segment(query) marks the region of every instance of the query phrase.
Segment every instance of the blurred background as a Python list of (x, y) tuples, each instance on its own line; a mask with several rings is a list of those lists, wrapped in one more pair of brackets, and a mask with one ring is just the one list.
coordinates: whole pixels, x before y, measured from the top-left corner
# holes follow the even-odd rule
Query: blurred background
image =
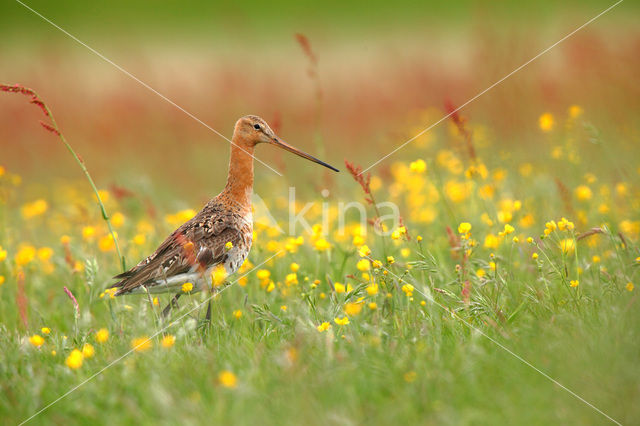
[[(640, 223), (640, 2), (626, 0), (462, 109), (456, 120), (445, 120), (372, 169), (371, 189), (377, 202), (396, 202), (407, 228), (391, 226), (388, 240), (368, 234), (349, 217), (347, 234), (335, 227), (338, 204), (364, 200), (360, 187), (344, 169), (345, 160), (367, 167), (613, 5), (615, 0), (550, 1), (297, 1), (245, 2), (113, 0), (109, 2), (7, 0), (0, 7), (0, 84), (19, 84), (34, 89), (53, 111), (60, 129), (86, 163), (104, 200), (128, 266), (153, 250), (162, 239), (224, 187), (230, 143), (144, 86), (141, 81), (229, 138), (240, 115), (262, 115), (284, 140), (343, 170), (340, 175), (269, 146), (258, 146), (256, 156), (282, 174), (256, 163), (256, 191), (286, 233), (289, 186), (295, 186), (299, 213), (307, 200), (319, 200), (305, 216), (314, 232), (283, 234), (256, 219), (256, 237), (250, 260), (259, 268), (215, 303), (215, 326), (201, 338), (193, 318), (176, 330), (175, 349), (160, 348), (129, 358), (34, 420), (58, 424), (88, 423), (107, 418), (113, 423), (209, 423), (213, 419), (232, 424), (287, 419), (293, 424), (403, 423), (436, 424), (600, 424), (605, 418), (455, 319), (458, 314), (625, 425), (638, 417), (640, 312), (637, 308)], [(43, 114), (23, 95), (0, 92), (0, 400), (0, 418), (23, 420), (129, 349), (131, 339), (151, 334), (154, 319), (144, 298), (111, 300), (104, 291), (120, 268), (115, 245), (79, 167), (57, 137), (40, 126)], [(361, 255), (365, 243), (390, 268), (442, 300), (449, 313), (413, 294), (413, 289), (370, 269)], [(87, 341), (96, 345), (83, 368), (67, 360)], [(222, 389), (218, 374), (237, 374), (238, 389)], [(357, 308), (347, 329), (336, 321), (348, 305)], [(110, 63), (27, 8), (25, 4), (105, 57)], [(73, 292), (80, 306), (76, 319), (63, 287)], [(112, 333), (108, 341), (95, 341), (94, 332), (104, 327)], [(326, 200), (332, 226), (320, 226)], [(589, 230), (604, 223), (608, 230), (599, 237)], [(571, 229), (591, 235), (578, 244)], [(340, 295), (330, 280), (343, 283)], [(557, 228), (549, 239), (533, 241)]]
[[(446, 101), (459, 106), (614, 3), (605, 1), (543, 1), (526, 4), (514, 1), (402, 2), (371, 1), (343, 2), (246, 2), (168, 1), (54, 2), (30, 0), (24, 3), (229, 138), (237, 117), (254, 113), (268, 120), (284, 139), (340, 168), (345, 158), (367, 166), (443, 116)], [(11, 0), (4, 3), (0, 15), (0, 75), (3, 83), (18, 83), (36, 90), (53, 111), (63, 131), (103, 187), (116, 183), (137, 190), (163, 184), (170, 198), (181, 195), (194, 203), (217, 193), (226, 173), (229, 145), (224, 140), (20, 4)], [(538, 144), (541, 157), (548, 154), (538, 126), (538, 117), (546, 111), (563, 117), (570, 105), (579, 104), (612, 149), (633, 159), (640, 107), (640, 36), (637, 3), (626, 1), (465, 108), (462, 113), (501, 154), (519, 156), (535, 163)], [(54, 179), (75, 179), (80, 174), (59, 142), (38, 125), (39, 112), (21, 98), (0, 95), (0, 148), (3, 166), (27, 177), (25, 191)], [(257, 156), (286, 175), (282, 179), (265, 167), (257, 165), (258, 193), (262, 185), (288, 185), (297, 172), (298, 182), (319, 189), (332, 183), (325, 171), (266, 147), (259, 147)], [(428, 135), (372, 170), (384, 177), (393, 160), (403, 159), (430, 156)], [(296, 34), (303, 34), (312, 51), (305, 50)], [(447, 122), (430, 132), (436, 135), (446, 130)]]

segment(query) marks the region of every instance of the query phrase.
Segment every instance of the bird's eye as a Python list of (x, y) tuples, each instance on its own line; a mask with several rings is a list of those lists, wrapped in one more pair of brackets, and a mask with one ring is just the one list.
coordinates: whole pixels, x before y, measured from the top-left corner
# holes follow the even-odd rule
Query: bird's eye
[(253, 126), (256, 130), (260, 130), (261, 128), (262, 127), (258, 124), (254, 124), (254, 126)]

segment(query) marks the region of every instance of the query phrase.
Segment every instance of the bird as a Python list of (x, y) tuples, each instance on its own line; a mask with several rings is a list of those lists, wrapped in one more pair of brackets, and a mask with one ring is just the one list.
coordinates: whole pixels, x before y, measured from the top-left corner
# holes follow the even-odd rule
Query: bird
[[(115, 276), (118, 281), (110, 286), (116, 296), (140, 293), (176, 293), (163, 312), (164, 317), (176, 306), (184, 283), (192, 283), (194, 292), (212, 289), (211, 273), (214, 268), (223, 266), (226, 274), (233, 274), (245, 261), (251, 249), (253, 234), (253, 224), (251, 198), (254, 179), (253, 155), (256, 145), (263, 143), (273, 145), (337, 172), (336, 168), (288, 144), (276, 135), (263, 118), (253, 115), (245, 115), (236, 122), (232, 138), (228, 174), (225, 188), (207, 203), (195, 216), (180, 226), (163, 241), (154, 252), (127, 271)], [(210, 319), (210, 304), (207, 309), (207, 319)]]

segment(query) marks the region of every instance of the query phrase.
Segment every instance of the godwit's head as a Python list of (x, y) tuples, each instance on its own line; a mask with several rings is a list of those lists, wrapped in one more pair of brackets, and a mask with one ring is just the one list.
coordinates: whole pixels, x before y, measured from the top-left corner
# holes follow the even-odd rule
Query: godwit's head
[(257, 116), (252, 115), (248, 115), (239, 119), (235, 126), (233, 139), (235, 143), (239, 143), (246, 144), (252, 147), (260, 143), (267, 143), (286, 150), (304, 158), (338, 172), (339, 170), (320, 160), (288, 144), (278, 137), (263, 119)]

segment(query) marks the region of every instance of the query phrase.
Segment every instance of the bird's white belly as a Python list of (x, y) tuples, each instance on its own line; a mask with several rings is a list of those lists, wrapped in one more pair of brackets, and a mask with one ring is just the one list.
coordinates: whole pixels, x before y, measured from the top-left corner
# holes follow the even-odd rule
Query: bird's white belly
[(240, 241), (230, 250), (229, 250), (227, 258), (224, 264), (227, 274), (235, 273), (245, 261), (250, 251), (252, 242), (252, 234), (253, 222), (252, 213), (250, 212), (243, 217), (246, 224), (248, 224), (250, 232), (246, 235), (243, 235)]
[(171, 292), (179, 292), (184, 283), (193, 283), (193, 292), (201, 291), (206, 288), (207, 285), (210, 285), (211, 279), (210, 277), (212, 268), (203, 273), (198, 271), (179, 274), (156, 281), (146, 286), (142, 285), (131, 290), (131, 294), (149, 293), (153, 294)]
[(229, 251), (226, 261), (224, 262), (224, 266), (227, 274), (232, 274), (236, 272), (244, 262), (249, 254), (250, 248), (250, 241), (248, 246), (246, 245), (234, 247)]

